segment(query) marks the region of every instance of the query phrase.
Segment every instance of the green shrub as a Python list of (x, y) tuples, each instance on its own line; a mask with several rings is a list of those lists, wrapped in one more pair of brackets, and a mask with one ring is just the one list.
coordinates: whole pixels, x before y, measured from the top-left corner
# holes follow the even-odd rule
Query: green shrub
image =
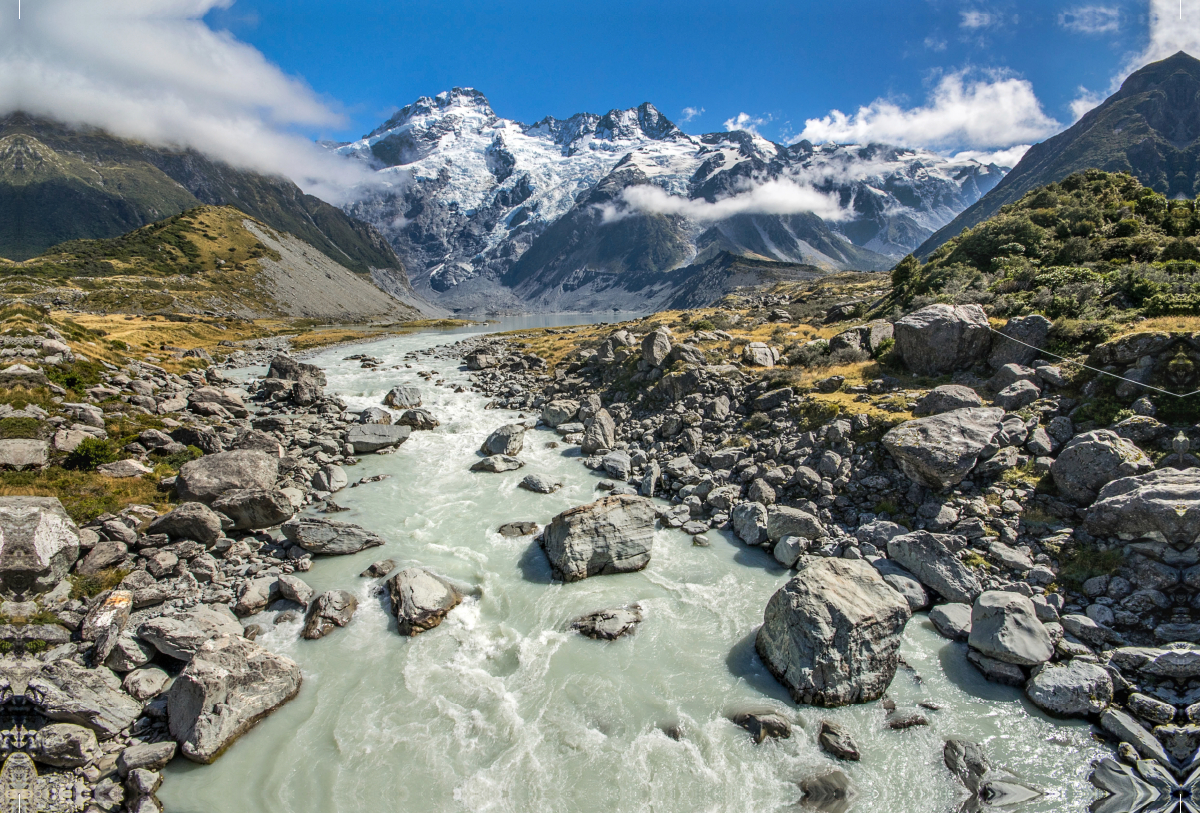
[(197, 447), (189, 445), (185, 451), (169, 455), (156, 456), (159, 462), (167, 465), (175, 469), (177, 469), (186, 463), (199, 458), (204, 454), (202, 450)]
[(69, 453), (64, 463), (65, 468), (77, 470), (92, 470), (100, 465), (113, 462), (117, 459), (117, 452), (113, 443), (108, 440), (92, 437), (84, 439), (75, 450)]
[(0, 439), (36, 439), (39, 435), (41, 422), (34, 418), (24, 417), (9, 417), (0, 419)]
[(109, 568), (90, 575), (73, 574), (67, 577), (71, 582), (70, 598), (75, 599), (91, 598), (103, 592), (114, 588), (129, 574), (130, 570), (125, 569)]
[(1100, 550), (1093, 546), (1082, 546), (1075, 546), (1066, 552), (1060, 563), (1059, 577), (1062, 582), (1078, 591), (1088, 579), (1103, 575), (1115, 575), (1124, 563), (1124, 556), (1120, 548), (1104, 550)]
[(699, 319), (699, 320), (692, 322), (690, 326), (694, 331), (710, 331), (715, 329), (713, 322), (707, 319)]
[(812, 431), (828, 423), (836, 418), (840, 412), (840, 407), (836, 404), (826, 401), (810, 398), (805, 398), (793, 405), (790, 409), (792, 415), (797, 422), (799, 431)]

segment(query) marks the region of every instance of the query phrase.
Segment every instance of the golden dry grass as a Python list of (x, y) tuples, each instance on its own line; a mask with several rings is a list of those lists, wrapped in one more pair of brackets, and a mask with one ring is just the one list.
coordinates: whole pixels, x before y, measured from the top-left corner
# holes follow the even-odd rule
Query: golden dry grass
[(46, 470), (0, 473), (0, 496), (34, 496), (57, 497), (74, 521), (81, 523), (86, 522), (105, 512), (114, 513), (129, 505), (140, 504), (152, 506), (161, 513), (170, 509), (167, 494), (158, 490), (156, 475), (133, 478), (110, 478), (93, 471), (73, 471), (51, 466)]

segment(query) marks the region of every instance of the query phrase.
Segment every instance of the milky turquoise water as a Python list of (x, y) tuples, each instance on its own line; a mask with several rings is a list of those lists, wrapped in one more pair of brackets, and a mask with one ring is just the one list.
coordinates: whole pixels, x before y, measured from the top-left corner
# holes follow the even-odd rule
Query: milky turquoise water
[[(930, 701), (945, 707), (928, 713), (929, 727), (888, 731), (880, 704), (828, 711), (794, 706), (753, 653), (753, 638), (767, 600), (788, 578), (769, 556), (715, 532), (709, 548), (693, 547), (689, 536), (670, 530), (657, 531), (651, 565), (643, 572), (554, 585), (544, 557), (528, 538), (501, 538), (495, 528), (514, 519), (546, 523), (555, 513), (593, 499), (598, 478), (579, 463), (577, 449), (546, 448), (554, 433), (534, 430), (526, 435), (523, 470), (501, 474), (468, 472), (485, 435), (515, 415), (482, 409), (487, 399), (425, 382), (416, 373), (434, 368), (451, 385), (468, 380), (449, 362), (423, 362), (403, 370), (363, 370), (342, 357), (362, 351), (399, 365), (405, 352), (455, 340), (455, 335), (422, 333), (318, 356), (332, 389), (357, 408), (379, 405), (386, 390), (400, 383), (415, 384), (442, 425), (434, 432), (416, 432), (396, 455), (364, 457), (350, 477), (387, 473), (391, 479), (342, 492), (336, 499), (351, 510), (335, 518), (361, 524), (389, 540), (386, 546), (351, 556), (320, 559), (304, 577), (315, 589), (345, 588), (360, 597), (354, 622), (320, 641), (298, 640), (299, 623), (277, 625), (259, 641), (301, 663), (305, 683), (298, 697), (256, 727), (210, 767), (174, 761), (159, 796), (171, 813), (359, 813), (363, 811), (768, 811), (788, 809), (800, 800), (799, 780), (837, 767), (848, 772), (858, 791), (855, 812), (920, 813), (956, 810), (960, 792), (941, 763), (942, 743), (951, 736), (983, 741), (994, 762), (1048, 792), (1027, 811), (1084, 811), (1095, 794), (1086, 780), (1091, 761), (1105, 753), (1084, 724), (1050, 720), (1024, 701), (1017, 690), (988, 683), (965, 661), (963, 646), (941, 640), (923, 615), (908, 624), (901, 654), (912, 668), (900, 670), (889, 693), (901, 705)], [(373, 561), (385, 557), (434, 570), (472, 589), (473, 595), (438, 628), (411, 639), (398, 636), (374, 581), (356, 576)], [(634, 636), (598, 643), (567, 631), (570, 620), (588, 611), (637, 601), (647, 615)], [(775, 709), (794, 721), (793, 737), (756, 746), (726, 716), (747, 709)], [(840, 721), (861, 745), (861, 763), (838, 763), (818, 749), (815, 734), (825, 716)], [(565, 485), (554, 495), (535, 495), (515, 486), (530, 471), (553, 475)]]

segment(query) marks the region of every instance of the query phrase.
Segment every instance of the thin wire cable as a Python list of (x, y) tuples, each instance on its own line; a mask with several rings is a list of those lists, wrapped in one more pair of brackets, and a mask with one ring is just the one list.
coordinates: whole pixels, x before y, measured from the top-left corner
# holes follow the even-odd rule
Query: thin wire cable
[(1178, 398), (1185, 398), (1193, 395), (1200, 394), (1200, 389), (1186, 394), (1179, 394), (1130, 379), (1126, 377), (1087, 365), (1056, 354), (1051, 353), (1005, 334), (989, 326), (989, 331), (1006, 339), (1034, 350), (1043, 355), (1052, 357), (1070, 364), (1076, 365), (1100, 374), (1116, 378), (1136, 385), (1140, 387)]

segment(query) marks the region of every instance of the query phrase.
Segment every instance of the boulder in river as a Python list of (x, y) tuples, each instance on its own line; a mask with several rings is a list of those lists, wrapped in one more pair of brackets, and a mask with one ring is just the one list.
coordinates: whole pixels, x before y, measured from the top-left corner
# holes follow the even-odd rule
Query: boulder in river
[(525, 476), (518, 485), (524, 489), (536, 493), (545, 494), (549, 494), (554, 492), (561, 488), (561, 483), (545, 475), (535, 473)]
[(581, 446), (582, 454), (591, 455), (602, 449), (611, 450), (616, 441), (616, 428), (614, 420), (607, 409), (600, 408), (593, 417), (591, 423), (585, 431)]
[(356, 553), (364, 549), (383, 545), (385, 541), (379, 536), (353, 524), (331, 520), (307, 517), (300, 517), (287, 521), (281, 528), (286, 538), (294, 544), (311, 553), (322, 555), (342, 555)]
[(756, 650), (771, 673), (788, 689), (796, 703), (835, 706), (872, 701), (882, 696), (896, 673), (902, 631), (911, 614), (908, 602), (885, 582), (876, 570), (865, 561), (828, 558), (806, 565), (769, 600), (756, 641)]
[(377, 452), (383, 449), (399, 446), (411, 436), (412, 431), (411, 427), (405, 426), (374, 424), (363, 424), (350, 426), (346, 433), (346, 443), (350, 445), (356, 454), (361, 454)]
[(432, 430), (438, 427), (440, 423), (430, 410), (419, 408), (405, 409), (396, 420), (396, 424), (410, 427), (415, 430), (428, 431)]
[(817, 742), (823, 750), (840, 759), (851, 761), (860, 761), (860, 753), (857, 745), (848, 732), (841, 726), (831, 720), (822, 720)]
[(969, 474), (981, 455), (1001, 430), (1004, 411), (999, 408), (979, 408), (960, 409), (906, 422), (884, 434), (883, 443), (904, 473), (911, 479), (925, 486), (939, 490), (947, 488), (960, 482)]
[(277, 526), (291, 518), (295, 511), (287, 496), (280, 489), (272, 488), (238, 489), (226, 491), (212, 503), (212, 508), (233, 520), (235, 530), (255, 530)]
[(912, 313), (897, 321), (894, 326), (896, 349), (906, 368), (919, 375), (935, 376), (972, 366), (986, 356), (991, 344), (991, 332), (987, 316), (982, 307), (976, 304), (959, 306), (944, 304), (932, 304)]
[(492, 455), (478, 461), (471, 466), (470, 470), (476, 472), (483, 472), (500, 473), (515, 470), (521, 468), (526, 464), (518, 458), (504, 455)]
[(485, 440), (480, 450), (486, 456), (499, 455), (512, 457), (520, 453), (523, 447), (524, 436), (526, 429), (523, 424), (507, 424), (493, 431)]
[(193, 501), (210, 504), (227, 491), (241, 489), (273, 489), (278, 476), (279, 460), (260, 451), (250, 450), (238, 450), (208, 455), (184, 464), (175, 479), (175, 488), (182, 501)]
[(409, 409), (423, 406), (419, 387), (411, 385), (399, 385), (390, 390), (384, 397), (384, 404), (390, 407), (398, 409)]
[(929, 613), (929, 619), (943, 636), (951, 640), (964, 641), (968, 639), (971, 629), (971, 620), (972, 606), (964, 603), (946, 603), (934, 607)]
[(327, 635), (337, 627), (344, 627), (349, 623), (358, 605), (356, 597), (345, 590), (330, 590), (318, 595), (309, 609), (302, 635), (307, 639), (318, 639)]
[(551, 428), (555, 428), (562, 424), (571, 422), (575, 419), (579, 411), (580, 405), (578, 401), (567, 399), (555, 399), (546, 404), (543, 408), (541, 416), (541, 421)]
[(335, 493), (347, 487), (349, 481), (347, 473), (341, 466), (331, 463), (324, 466), (313, 475), (312, 485), (315, 490)]
[(387, 588), (397, 620), (400, 635), (412, 636), (438, 626), (450, 611), (462, 601), (462, 595), (453, 585), (424, 568), (411, 567), (394, 574), (387, 582)]
[(748, 731), (756, 744), (760, 744), (768, 739), (783, 739), (790, 738), (792, 729), (791, 723), (782, 715), (777, 712), (765, 711), (749, 711), (737, 713), (730, 717), (731, 722)]
[(625, 495), (604, 497), (595, 502), (567, 510), (555, 517), (543, 532), (541, 543), (549, 560), (554, 577), (565, 582), (573, 582), (592, 576), (642, 570), (650, 560), (656, 514), (653, 505), (648, 499)]
[(65, 578), (78, 556), (80, 549), (79, 531), (57, 498), (39, 497), (0, 497), (0, 592), (10, 598), (31, 596), (51, 589)]
[(1078, 716), (1083, 717), (1101, 713), (1112, 700), (1114, 688), (1112, 679), (1107, 670), (1099, 665), (1073, 659), (1069, 663), (1062, 665), (1045, 664), (1034, 669), (1030, 679), (1025, 686), (1025, 693), (1034, 704), (1048, 713), (1060, 716)]
[(601, 640), (613, 640), (629, 633), (644, 619), (641, 609), (638, 605), (627, 606), (596, 611), (575, 619), (570, 628), (590, 638)]
[(196, 762), (211, 763), (237, 739), (268, 714), (295, 696), (301, 686), (301, 669), (292, 659), (271, 652), (240, 636), (226, 635), (205, 642), (175, 681), (167, 694), (169, 728), (184, 756)]
[(1155, 465), (1138, 447), (1110, 430), (1102, 429), (1078, 435), (1064, 445), (1051, 467), (1051, 473), (1058, 489), (1064, 496), (1083, 504), (1092, 502), (1101, 488), (1112, 480), (1134, 476), (1152, 470)]
[(1020, 666), (1033, 666), (1048, 661), (1054, 653), (1054, 646), (1046, 629), (1038, 619), (1032, 601), (1019, 593), (993, 590), (980, 593), (974, 603), (968, 644), (983, 655), (1003, 662)]
[(982, 592), (976, 573), (958, 558), (942, 536), (924, 531), (917, 531), (892, 538), (887, 544), (888, 556), (913, 574), (920, 582), (949, 601), (970, 604)]

